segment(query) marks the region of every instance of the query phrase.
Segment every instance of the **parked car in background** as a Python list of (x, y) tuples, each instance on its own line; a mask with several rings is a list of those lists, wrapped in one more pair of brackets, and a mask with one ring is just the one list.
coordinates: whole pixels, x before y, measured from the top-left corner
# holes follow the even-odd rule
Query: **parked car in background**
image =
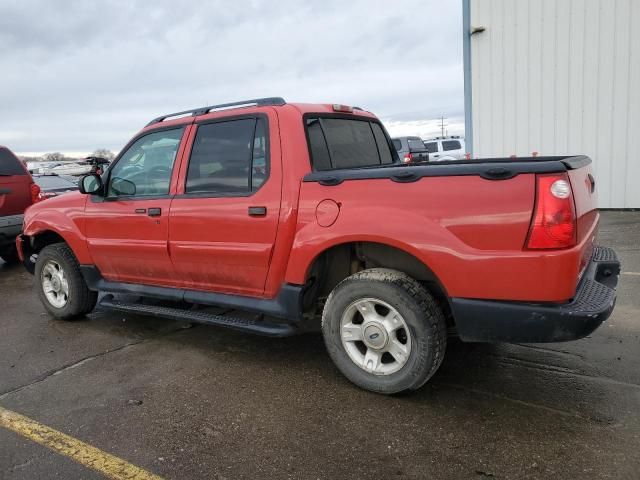
[(76, 162), (65, 162), (52, 168), (45, 169), (44, 173), (53, 173), (59, 175), (72, 175), (79, 176), (91, 173), (93, 166), (92, 164), (80, 161)]
[(392, 142), (397, 152), (400, 159), (403, 163), (411, 163), (424, 162), (429, 160), (429, 154), (420, 137), (407, 136), (403, 137), (398, 137), (392, 138)]
[(53, 174), (34, 174), (33, 178), (35, 182), (40, 188), (39, 199), (42, 200), (64, 194), (69, 192), (78, 190), (78, 180), (76, 177)]
[(436, 137), (428, 140), (424, 140), (424, 144), (429, 154), (431, 161), (460, 160), (465, 159), (466, 150), (465, 147), (465, 139), (459, 136), (447, 136), (445, 137)]
[(44, 173), (48, 170), (61, 165), (61, 162), (55, 162), (35, 161), (31, 161), (26, 163), (28, 171), (32, 174)]
[(40, 189), (34, 182), (26, 167), (8, 148), (0, 146), (0, 257), (7, 263), (13, 263), (19, 260), (15, 246), (15, 240), (22, 228), (24, 211), (29, 206), (38, 201)]
[[(599, 219), (590, 158), (584, 156), (530, 157), (512, 163), (506, 158), (441, 163), (401, 164), (382, 124), (372, 113), (342, 105), (287, 104), (282, 98), (268, 98), (200, 108), (157, 117), (137, 134), (103, 175), (86, 175), (76, 191), (35, 205), (25, 213), (24, 230), (16, 242), (26, 268), (35, 275), (36, 290), (46, 310), (55, 318), (72, 319), (93, 311), (100, 291), (107, 293), (99, 303), (106, 308), (205, 323), (272, 336), (287, 336), (313, 329), (322, 331), (330, 357), (347, 378), (366, 389), (385, 394), (418, 389), (436, 372), (444, 357), (449, 330), (468, 342), (557, 342), (586, 337), (608, 318), (614, 307), (620, 264), (613, 250), (595, 245)], [(114, 297), (119, 293), (179, 302), (172, 307)], [(260, 316), (247, 316), (207, 311), (209, 305), (252, 311)]]

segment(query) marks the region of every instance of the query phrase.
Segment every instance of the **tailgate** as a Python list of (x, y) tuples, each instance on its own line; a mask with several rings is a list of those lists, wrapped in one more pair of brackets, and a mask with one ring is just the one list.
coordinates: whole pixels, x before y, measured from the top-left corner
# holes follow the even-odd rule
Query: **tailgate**
[(22, 214), (27, 207), (31, 205), (31, 194), (30, 190), (31, 180), (30, 176), (24, 175), (16, 175), (6, 176), (0, 175), (0, 216), (7, 216), (11, 215)]

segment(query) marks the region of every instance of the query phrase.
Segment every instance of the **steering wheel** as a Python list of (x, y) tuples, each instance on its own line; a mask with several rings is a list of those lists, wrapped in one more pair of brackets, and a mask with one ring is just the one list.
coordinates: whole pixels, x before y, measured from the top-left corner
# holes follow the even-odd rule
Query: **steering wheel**
[(166, 193), (166, 188), (170, 182), (171, 174), (171, 168), (164, 166), (155, 166), (146, 173), (146, 183), (145, 194), (161, 194)]

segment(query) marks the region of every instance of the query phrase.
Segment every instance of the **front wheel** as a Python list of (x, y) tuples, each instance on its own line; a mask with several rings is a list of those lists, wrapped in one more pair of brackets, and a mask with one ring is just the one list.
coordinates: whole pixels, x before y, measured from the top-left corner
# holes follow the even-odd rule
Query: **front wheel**
[(71, 249), (64, 242), (46, 246), (38, 255), (35, 267), (36, 290), (45, 309), (55, 318), (65, 320), (71, 320), (82, 316), (93, 310), (97, 301), (97, 292), (89, 290), (80, 271), (79, 265)]
[(342, 281), (331, 293), (325, 305), (322, 321), (322, 331), (329, 354), (340, 371), (353, 383), (365, 389), (380, 393), (389, 394), (418, 389), (435, 373), (443, 359), (446, 346), (446, 324), (441, 310), (429, 292), (418, 282), (404, 273), (390, 269), (376, 268), (359, 272)]

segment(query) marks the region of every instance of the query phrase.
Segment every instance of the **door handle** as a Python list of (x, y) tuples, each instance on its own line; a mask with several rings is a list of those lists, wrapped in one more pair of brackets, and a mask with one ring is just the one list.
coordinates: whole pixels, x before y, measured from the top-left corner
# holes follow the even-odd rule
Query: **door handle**
[(254, 206), (248, 208), (248, 212), (249, 216), (257, 217), (261, 217), (266, 216), (267, 212), (267, 208), (264, 206)]
[(143, 214), (147, 213), (147, 212), (146, 208), (137, 208), (139, 209), (135, 209), (135, 213), (138, 214)]
[(160, 216), (161, 214), (161, 208), (149, 208), (147, 212), (147, 215), (153, 217)]

